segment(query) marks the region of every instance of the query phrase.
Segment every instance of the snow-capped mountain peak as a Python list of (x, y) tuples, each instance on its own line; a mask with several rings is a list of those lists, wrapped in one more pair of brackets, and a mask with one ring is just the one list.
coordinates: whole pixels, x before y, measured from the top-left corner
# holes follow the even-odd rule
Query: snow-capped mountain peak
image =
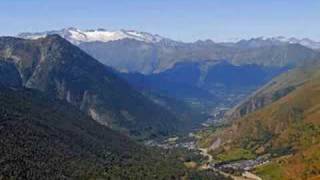
[(290, 44), (299, 44), (308, 48), (316, 50), (320, 50), (320, 42), (315, 41), (307, 38), (300, 39), (296, 38), (293, 37), (289, 38), (283, 36), (269, 37), (262, 36), (260, 37), (254, 38), (241, 40), (237, 42), (238, 46), (240, 44), (245, 46), (254, 47), (260, 47), (268, 45)]
[[(167, 45), (174, 45), (178, 42), (167, 38), (162, 37), (158, 35), (149, 33), (136, 31), (132, 30), (120, 30), (112, 31), (104, 29), (85, 30), (81, 30), (77, 28), (72, 27), (60, 30), (54, 31), (49, 31), (37, 33), (22, 33), (18, 35), (18, 37), (28, 39), (36, 39), (44, 37), (48, 35), (57, 34), (74, 44), (77, 45), (88, 42), (107, 42), (120, 40), (125, 39), (132, 39), (148, 43), (160, 43)], [(260, 37), (249, 39), (243, 39), (236, 42), (222, 43), (220, 44), (231, 46), (236, 44), (241, 45), (252, 47), (259, 47), (269, 45), (280, 44), (284, 43), (295, 44), (299, 44), (312, 49), (316, 50), (320, 50), (320, 42), (315, 41), (307, 38), (300, 39), (291, 37), (292, 38), (288, 38), (283, 36), (278, 36), (274, 37)]]
[(288, 38), (283, 36), (280, 36), (276, 37), (270, 38), (271, 40), (278, 41), (291, 44), (299, 44), (307, 47), (313, 49), (319, 50), (320, 48), (320, 42), (316, 42), (316, 41), (306, 38), (301, 38), (303, 39), (293, 38), (295, 37)]
[(158, 35), (148, 34), (150, 33), (141, 32), (130, 30), (125, 30), (109, 31), (104, 29), (88, 30), (81, 30), (76, 28), (70, 27), (72, 28), (68, 28), (56, 31), (50, 31), (38, 33), (22, 33), (17, 36), (19, 37), (29, 39), (36, 39), (44, 37), (48, 35), (55, 34), (57, 34), (61, 36), (71, 42), (75, 44), (78, 44), (88, 42), (106, 42), (119, 40), (124, 39), (133, 39), (149, 43), (153, 43), (158, 42), (164, 39), (164, 38)]

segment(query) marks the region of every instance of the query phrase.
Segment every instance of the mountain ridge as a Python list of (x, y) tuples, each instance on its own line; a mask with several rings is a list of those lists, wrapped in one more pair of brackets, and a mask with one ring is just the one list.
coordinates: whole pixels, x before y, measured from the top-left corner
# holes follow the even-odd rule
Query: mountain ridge
[[(226, 60), (235, 65), (250, 64), (255, 64), (267, 66), (282, 66), (295, 65), (297, 61), (301, 61), (312, 58), (313, 54), (319, 54), (319, 52), (314, 51), (306, 47), (306, 43), (299, 43), (299, 39), (278, 37), (270, 38), (255, 38), (229, 43), (218, 43), (211, 40), (201, 41), (197, 41), (189, 43), (177, 41), (147, 33), (140, 33), (141, 36), (147, 39), (158, 39), (155, 41), (146, 41), (138, 39), (134, 36), (127, 38), (116, 38), (112, 41), (104, 41), (104, 37), (97, 38), (93, 41), (89, 41), (77, 42), (76, 45), (103, 63), (116, 69), (122, 72), (150, 74), (157, 73), (173, 68), (175, 64), (183, 62), (204, 62), (209, 61), (213, 62)], [(59, 34), (70, 42), (74, 42), (70, 35), (67, 28), (65, 30), (40, 33), (33, 36), (36, 38), (42, 37), (47, 34)], [(32, 34), (22, 34), (20, 37), (32, 39)], [(75, 31), (83, 32), (72, 27), (71, 31)], [(99, 32), (103, 32), (106, 30), (95, 30)], [(87, 32), (95, 32), (93, 29)], [(305, 38), (303, 42), (309, 42)], [(294, 52), (300, 52), (299, 54)]]
[(22, 33), (18, 34), (18, 37), (28, 39), (37, 39), (46, 37), (47, 35), (51, 35), (55, 34), (60, 35), (60, 36), (77, 45), (81, 43), (90, 42), (106, 42), (119, 40), (126, 39), (132, 39), (149, 43), (155, 43), (164, 40), (164, 38), (158, 35), (142, 32), (131, 30), (120, 30), (112, 31), (100, 28), (95, 30), (81, 30), (77, 28), (71, 27), (59, 30), (49, 31), (37, 33)]
[[(132, 88), (126, 81), (114, 74), (112, 69), (102, 64), (88, 55), (77, 47), (71, 44), (64, 39), (57, 35), (52, 35), (36, 40), (27, 40), (8, 37), (0, 38), (0, 59), (6, 62), (13, 63), (19, 72), (24, 86), (30, 88), (37, 89), (62, 99), (79, 108), (101, 124), (118, 129), (134, 136), (153, 135), (166, 135), (170, 132), (175, 132), (179, 126), (183, 126), (182, 122), (170, 112), (157, 105), (137, 91)], [(148, 118), (145, 114), (151, 114)]]
[[(146, 42), (155, 43), (159, 42), (163, 40), (169, 40), (173, 42), (182, 42), (182, 41), (173, 40), (168, 38), (163, 37), (157, 34), (155, 34), (144, 32), (132, 30), (123, 30), (125, 29), (117, 30), (109, 30), (101, 28), (86, 30), (82, 30), (74, 27), (64, 28), (65, 29), (58, 30), (39, 32), (34, 33), (28, 32), (19, 33), (17, 36), (18, 37), (29, 39), (36, 39), (45, 37), (47, 35), (57, 34), (73, 43), (77, 44), (85, 42), (89, 42), (96, 41), (105, 42), (119, 40), (127, 38), (129, 39), (133, 39)], [(201, 43), (210, 42), (220, 44), (229, 44), (238, 43), (242, 41), (259, 40), (277, 42), (283, 42), (291, 44), (300, 44), (309, 48), (320, 50), (320, 42), (313, 40), (309, 38), (301, 38), (301, 39), (293, 37), (278, 36), (268, 37), (261, 36), (261, 37), (252, 38), (246, 39), (239, 39), (235, 41), (219, 41), (215, 42), (211, 39), (203, 40), (199, 40), (192, 42), (183, 42), (185, 43)], [(90, 35), (86, 35), (86, 33), (92, 33), (92, 39), (90, 39)], [(81, 36), (80, 38), (75, 35), (71, 35), (76, 33)], [(97, 36), (94, 36), (95, 32)]]

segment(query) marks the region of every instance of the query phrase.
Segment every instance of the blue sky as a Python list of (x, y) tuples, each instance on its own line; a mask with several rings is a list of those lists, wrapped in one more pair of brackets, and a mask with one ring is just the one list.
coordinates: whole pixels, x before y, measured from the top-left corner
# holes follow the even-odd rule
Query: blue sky
[(245, 38), (263, 36), (275, 36), (279, 35), (290, 36), (294, 36), (299, 38), (308, 37), (316, 40), (320, 40), (320, 0), (86, 0), (0, 0), (0, 35), (14, 35), (20, 32), (28, 32), (58, 29), (66, 27), (77, 27), (83, 29), (103, 28), (115, 30), (116, 29), (131, 29), (155, 33), (178, 40), (189, 41), (193, 41), (199, 39), (228, 40), (238, 38)]

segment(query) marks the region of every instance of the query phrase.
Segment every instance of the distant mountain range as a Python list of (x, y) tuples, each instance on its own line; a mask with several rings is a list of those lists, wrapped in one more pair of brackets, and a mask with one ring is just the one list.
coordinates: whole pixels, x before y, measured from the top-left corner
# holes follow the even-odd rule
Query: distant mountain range
[(257, 45), (258, 46), (266, 45), (269, 44), (269, 45), (274, 44), (280, 44), (284, 43), (291, 44), (299, 44), (314, 50), (320, 50), (320, 42), (312, 40), (308, 38), (299, 39), (293, 37), (289, 38), (282, 36), (278, 36), (276, 37), (262, 37), (254, 38), (246, 40), (240, 40), (237, 42), (235, 43), (240, 43), (242, 42), (247, 43), (245, 42), (250, 42)]
[[(307, 49), (303, 49), (303, 47), (314, 49), (319, 49), (319, 43), (308, 39), (302, 39), (278, 37), (268, 38), (255, 38), (247, 40), (242, 40), (232, 43), (217, 43), (210, 40), (204, 41), (197, 41), (193, 43), (186, 43), (143, 32), (122, 30), (118, 31), (110, 31), (102, 29), (94, 30), (87, 30), (83, 31), (75, 28), (62, 29), (62, 30), (37, 33), (23, 33), (17, 36), (29, 39), (35, 39), (52, 34), (57, 34), (78, 46), (101, 62), (123, 72), (136, 72), (146, 74), (162, 72), (173, 67), (176, 63), (189, 62), (201, 62), (226, 60), (235, 65), (250, 64), (254, 64), (270, 66), (285, 66), (294, 64), (302, 59), (310, 59), (309, 55), (305, 58), (306, 53), (310, 54)], [(293, 54), (298, 51), (301, 55)]]
[[(77, 28), (71, 27), (63, 29), (51, 31), (32, 33), (20, 33), (18, 36), (22, 38), (31, 39), (43, 38), (48, 35), (57, 34), (71, 42), (75, 44), (79, 44), (89, 42), (107, 42), (120, 40), (125, 39), (132, 39), (144, 42), (151, 43), (156, 43), (162, 41), (170, 41), (175, 42), (169, 39), (156, 34), (153, 34), (145, 32), (141, 32), (133, 30), (119, 30), (113, 31), (100, 28), (101, 29), (85, 30), (81, 30)], [(320, 42), (315, 41), (308, 38), (299, 39), (292, 37), (288, 38), (283, 36), (279, 36), (275, 37), (262, 37), (254, 38), (247, 40), (239, 40), (236, 42), (225, 42), (221, 43), (217, 42), (217, 43), (222, 44), (231, 44), (238, 43), (241, 41), (260, 40), (265, 41), (269, 41), (275, 43), (279, 43), (281, 42), (293, 44), (300, 44), (309, 48), (314, 49), (320, 49)], [(176, 43), (180, 43), (177, 40)]]
[(48, 35), (52, 35), (56, 34), (61, 36), (62, 37), (75, 44), (79, 44), (89, 42), (107, 42), (125, 39), (133, 39), (139, 41), (150, 43), (155, 43), (160, 41), (164, 39), (164, 38), (158, 35), (154, 35), (149, 33), (130, 30), (126, 30), (110, 31), (103, 29), (91, 30), (87, 30), (83, 31), (79, 29), (70, 27), (72, 28), (61, 29), (63, 30), (42, 32), (40, 33), (22, 33), (18, 35), (19, 37), (29, 39), (36, 39), (45, 37)]
[(289, 43), (294, 44), (300, 44), (309, 48), (316, 50), (320, 50), (320, 42), (312, 40), (308, 38), (299, 39), (295, 38), (286, 38), (282, 36), (277, 37), (275, 38), (280, 41)]

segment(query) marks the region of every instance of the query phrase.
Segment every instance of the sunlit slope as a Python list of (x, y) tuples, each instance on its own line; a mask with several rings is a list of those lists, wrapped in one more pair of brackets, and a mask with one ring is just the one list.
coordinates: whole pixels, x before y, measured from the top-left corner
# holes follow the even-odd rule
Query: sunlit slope
[[(230, 126), (211, 135), (205, 139), (203, 145), (210, 147), (213, 154), (218, 155), (215, 157), (224, 157), (223, 155), (234, 154), (238, 155), (231, 160), (251, 158), (255, 156), (268, 153), (275, 157), (280, 157), (284, 155), (290, 155), (273, 162), (276, 167), (270, 168), (274, 171), (278, 171), (278, 177), (282, 176), (288, 178), (292, 177), (307, 178), (315, 176), (320, 173), (320, 160), (319, 156), (320, 134), (320, 77), (318, 71), (313, 70), (299, 87), (297, 86), (285, 96), (279, 99), (257, 111), (250, 113), (239, 119), (234, 121)], [(295, 76), (290, 77), (297, 80)], [(229, 160), (227, 158), (222, 160)]]
[(320, 73), (318, 70), (319, 66), (316, 59), (313, 62), (288, 71), (287, 73), (284, 73), (275, 78), (265, 85), (258, 90), (238, 105), (226, 113), (226, 119), (232, 120), (233, 119), (237, 119), (244, 116), (249, 113), (257, 110), (267, 105), (272, 103), (296, 89), (298, 87), (304, 84), (307, 80)]

